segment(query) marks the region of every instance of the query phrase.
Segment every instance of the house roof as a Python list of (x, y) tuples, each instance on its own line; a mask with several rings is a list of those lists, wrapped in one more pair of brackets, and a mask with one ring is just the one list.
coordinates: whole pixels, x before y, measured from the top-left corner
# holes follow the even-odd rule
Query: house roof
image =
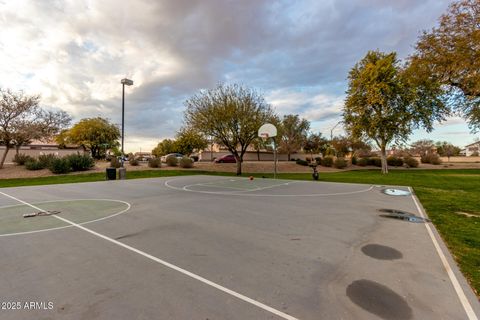
[(476, 145), (480, 145), (480, 141), (476, 141), (476, 142), (466, 145), (465, 147), (468, 147)]

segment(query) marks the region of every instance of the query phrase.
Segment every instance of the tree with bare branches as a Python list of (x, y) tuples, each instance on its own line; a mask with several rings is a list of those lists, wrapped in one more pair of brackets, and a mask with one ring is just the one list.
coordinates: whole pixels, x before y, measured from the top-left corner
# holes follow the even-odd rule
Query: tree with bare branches
[(0, 144), (5, 146), (4, 152), (0, 159), (0, 168), (2, 168), (9, 150), (15, 147), (18, 151), (21, 146), (29, 143), (33, 140), (42, 140), (51, 138), (55, 135), (70, 122), (70, 118), (64, 111), (47, 111), (39, 106), (40, 98), (36, 95), (25, 95), (22, 91), (18, 92), (14, 92), (8, 89), (0, 89)]

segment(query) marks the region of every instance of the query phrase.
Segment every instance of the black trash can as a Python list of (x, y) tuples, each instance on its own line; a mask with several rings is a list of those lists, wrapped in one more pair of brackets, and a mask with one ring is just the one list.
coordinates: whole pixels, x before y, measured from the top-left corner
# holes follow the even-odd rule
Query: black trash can
[(116, 168), (110, 167), (111, 168), (106, 168), (106, 180), (116, 180)]

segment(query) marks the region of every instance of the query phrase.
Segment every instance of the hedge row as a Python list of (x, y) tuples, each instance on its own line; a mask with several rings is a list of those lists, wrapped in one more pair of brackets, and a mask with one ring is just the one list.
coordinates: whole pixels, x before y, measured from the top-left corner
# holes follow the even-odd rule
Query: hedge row
[[(348, 161), (345, 159), (340, 157), (336, 158), (329, 156), (327, 156), (323, 158), (317, 157), (315, 159), (315, 163), (322, 166), (329, 167), (334, 167), (340, 169), (344, 168), (348, 166)], [(298, 159), (297, 158), (296, 163), (300, 165), (306, 166), (310, 165), (311, 161), (310, 163), (311, 158), (307, 158), (307, 160)]]
[(88, 155), (77, 154), (73, 154), (62, 157), (59, 157), (52, 154), (41, 155), (36, 158), (23, 154), (16, 154), (13, 160), (17, 165), (25, 165), (26, 170), (39, 170), (47, 168), (53, 173), (57, 174), (66, 173), (74, 171), (84, 171), (92, 168), (95, 164), (94, 159)]

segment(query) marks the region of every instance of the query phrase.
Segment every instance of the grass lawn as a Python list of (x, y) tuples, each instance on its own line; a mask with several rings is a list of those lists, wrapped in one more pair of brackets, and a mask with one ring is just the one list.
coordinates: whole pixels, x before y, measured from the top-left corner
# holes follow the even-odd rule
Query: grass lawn
[[(440, 233), (463, 272), (479, 297), (480, 294), (480, 169), (447, 169), (445, 170), (391, 170), (388, 175), (383, 175), (377, 170), (371, 170), (349, 171), (333, 173), (320, 173), (320, 181), (412, 186), (430, 218)], [(47, 177), (24, 179), (0, 179), (0, 187), (9, 187), (35, 185), (100, 181), (105, 179), (105, 173), (89, 173), (76, 175), (63, 175)], [(217, 173), (198, 171), (150, 170), (146, 171), (132, 171), (127, 174), (129, 179), (171, 176), (199, 174), (233, 175), (229, 173)], [(277, 174), (278, 178), (284, 179), (311, 180), (311, 175), (304, 173), (293, 173), (291, 174)], [(476, 217), (469, 217), (457, 214), (458, 211), (476, 215)], [(265, 176), (272, 178), (272, 174), (251, 174), (257, 177)]]

